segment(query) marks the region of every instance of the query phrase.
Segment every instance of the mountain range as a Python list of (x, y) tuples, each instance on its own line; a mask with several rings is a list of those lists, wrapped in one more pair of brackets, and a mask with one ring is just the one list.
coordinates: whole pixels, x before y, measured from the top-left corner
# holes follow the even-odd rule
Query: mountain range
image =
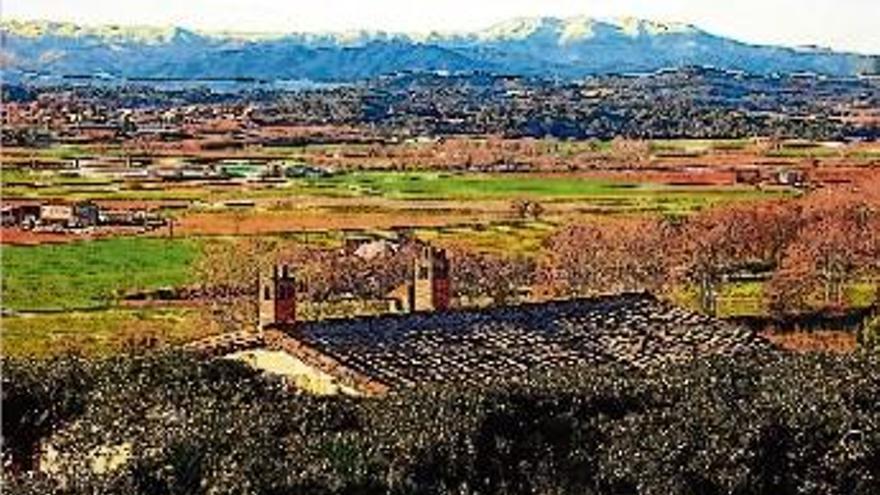
[(53, 22), (4, 20), (1, 24), (3, 38), (0, 61), (7, 79), (26, 77), (95, 77), (113, 79), (223, 79), (306, 80), (322, 82), (354, 81), (402, 71), (475, 72), (570, 79), (582, 78), (593, 74), (646, 72), (686, 66), (704, 66), (762, 74), (808, 72), (838, 76), (880, 73), (880, 56), (835, 52), (825, 49), (754, 45), (711, 34), (692, 25), (663, 23), (639, 19), (598, 20), (586, 17), (568, 18), (520, 18), (472, 33), (435, 33), (420, 35), (378, 32), (274, 34), (212, 33), (176, 28), (89, 26)]

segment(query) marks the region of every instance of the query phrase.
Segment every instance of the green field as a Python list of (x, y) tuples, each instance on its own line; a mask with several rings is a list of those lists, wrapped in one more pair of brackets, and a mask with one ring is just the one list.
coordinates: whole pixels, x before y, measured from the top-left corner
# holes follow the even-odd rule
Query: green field
[(523, 196), (542, 198), (578, 198), (627, 193), (634, 190), (634, 186), (601, 181), (565, 178), (535, 178), (524, 176), (418, 173), (350, 173), (323, 180), (325, 184), (361, 192), (368, 195), (379, 195), (392, 198), (407, 199), (493, 199)]
[(403, 173), (395, 172), (359, 172), (343, 174), (327, 178), (296, 181), (295, 187), (311, 194), (331, 193), (361, 196), (380, 196), (393, 199), (424, 200), (429, 199), (461, 199), (472, 200), (520, 197), (556, 198), (578, 198), (620, 194), (631, 190), (633, 186), (590, 180), (563, 178), (533, 178), (525, 176), (513, 176), (474, 174), (447, 174), (424, 172)]
[(750, 144), (748, 139), (655, 139), (650, 141), (650, 147), (653, 152), (673, 151), (676, 152), (706, 152), (721, 149), (743, 149)]
[(206, 327), (199, 323), (199, 315), (194, 310), (166, 309), (148, 309), (142, 310), (110, 309), (93, 311), (75, 311), (60, 313), (28, 314), (3, 318), (2, 346), (4, 356), (44, 357), (64, 352), (79, 352), (91, 355), (97, 355), (124, 349), (128, 341), (153, 337), (161, 344), (181, 343), (197, 338)]
[(94, 354), (124, 348), (127, 339), (155, 338), (164, 343), (182, 342), (194, 337), (205, 326), (194, 323), (197, 315), (191, 310), (163, 309), (130, 310), (113, 306), (120, 294), (130, 291), (182, 285), (190, 281), (190, 266), (198, 255), (198, 240), (171, 240), (133, 237), (30, 247), (2, 246), (3, 309), (19, 312), (3, 317), (2, 341), (3, 353), (8, 356), (45, 356), (61, 352), (73, 351)]
[(465, 227), (433, 228), (416, 229), (415, 233), (418, 238), (425, 241), (442, 245), (452, 244), (466, 246), (477, 251), (494, 253), (504, 255), (518, 255), (528, 257), (533, 257), (539, 253), (543, 243), (554, 231), (557, 225), (544, 221), (524, 221), (513, 223), (509, 222)]
[(521, 197), (552, 199), (577, 199), (601, 197), (612, 198), (668, 196), (757, 196), (771, 194), (757, 192), (752, 188), (720, 187), (669, 186), (654, 184), (634, 184), (575, 177), (535, 177), (524, 174), (449, 174), (425, 172), (352, 172), (327, 178), (298, 180), (293, 182), (294, 189), (313, 194), (347, 194), (357, 196), (381, 196), (394, 199), (423, 200), (428, 199), (477, 200), (517, 198)]
[[(765, 288), (763, 282), (733, 282), (722, 285), (719, 289), (717, 308), (718, 316), (725, 318), (748, 316), (760, 316), (768, 314), (768, 308), (763, 298)], [(875, 284), (868, 282), (857, 282), (846, 287), (845, 297), (848, 304), (856, 308), (867, 307), (872, 303), (876, 288)], [(699, 311), (699, 300), (697, 288), (692, 285), (675, 290), (671, 295), (672, 299), (680, 305)], [(821, 304), (820, 300), (815, 303)]]
[(15, 310), (60, 310), (98, 308), (108, 306), (124, 291), (141, 290), (180, 285), (189, 282), (191, 264), (198, 256), (198, 241), (182, 239), (174, 240), (143, 238), (117, 238), (113, 239), (31, 247), (2, 246), (3, 308)]
[(648, 212), (684, 214), (709, 206), (727, 202), (774, 198), (792, 194), (790, 190), (780, 189), (757, 190), (751, 187), (727, 186), (688, 186), (642, 183), (625, 183), (578, 177), (541, 177), (524, 174), (450, 174), (431, 172), (352, 172), (325, 178), (305, 179), (292, 179), (279, 186), (245, 189), (232, 183), (228, 186), (183, 187), (170, 185), (122, 188), (123, 184), (70, 182), (62, 184), (51, 179), (41, 180), (46, 186), (38, 188), (19, 186), (7, 187), (4, 192), (9, 197), (89, 199), (160, 200), (181, 200), (215, 203), (234, 200), (284, 200), (297, 197), (340, 197), (353, 198), (366, 197), (413, 201), (437, 200), (470, 202), (485, 201), (502, 201), (524, 198), (546, 202), (582, 203), (583, 211), (595, 213)]

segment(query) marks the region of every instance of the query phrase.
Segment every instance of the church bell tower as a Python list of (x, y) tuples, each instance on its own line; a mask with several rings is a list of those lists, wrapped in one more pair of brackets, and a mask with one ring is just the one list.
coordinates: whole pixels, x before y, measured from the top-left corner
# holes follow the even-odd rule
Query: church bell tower
[(450, 265), (445, 250), (425, 245), (416, 258), (414, 264), (414, 275), (410, 298), (410, 308), (415, 311), (434, 311), (448, 309), (450, 304)]
[(296, 323), (296, 276), (287, 264), (278, 264), (261, 273), (259, 277), (259, 327), (260, 331), (272, 326), (289, 326)]

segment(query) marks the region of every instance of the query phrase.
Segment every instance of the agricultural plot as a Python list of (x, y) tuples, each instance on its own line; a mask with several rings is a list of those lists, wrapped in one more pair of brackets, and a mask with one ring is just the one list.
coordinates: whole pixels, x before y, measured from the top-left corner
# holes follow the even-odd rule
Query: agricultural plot
[(625, 209), (673, 209), (680, 201), (686, 210), (693, 203), (710, 204), (726, 200), (753, 199), (784, 194), (784, 190), (757, 191), (753, 188), (734, 186), (664, 185), (640, 179), (638, 174), (593, 178), (571, 174), (540, 175), (536, 174), (498, 174), (417, 172), (351, 172), (316, 178), (292, 178), (280, 183), (263, 184), (234, 182), (223, 183), (159, 183), (131, 181), (115, 181), (105, 177), (60, 176), (57, 172), (29, 172), (7, 169), (3, 174), (6, 196), (17, 198), (47, 198), (73, 200), (183, 200), (206, 203), (240, 200), (280, 200), (299, 197), (314, 198), (378, 198), (413, 201), (439, 200), (472, 202), (524, 198), (555, 202), (580, 202), (610, 205), (613, 211), (616, 203)]
[(452, 205), (435, 209), (425, 209), (401, 208), (396, 205), (363, 208), (353, 204), (349, 206), (322, 206), (286, 209), (223, 209), (211, 211), (197, 211), (181, 216), (177, 225), (177, 232), (187, 235), (275, 235), (296, 234), (302, 232), (329, 232), (383, 230), (398, 228), (441, 227), (453, 225), (469, 225), (489, 222), (508, 215), (504, 210), (478, 211), (456, 208)]
[[(763, 315), (767, 314), (769, 309), (764, 298), (764, 284), (760, 282), (729, 282), (721, 286), (717, 300), (717, 316), (724, 318)], [(870, 306), (877, 290), (876, 285), (869, 282), (858, 282), (847, 285), (843, 291), (846, 304), (852, 308), (862, 308)], [(681, 286), (671, 294), (671, 299), (681, 306), (697, 310), (699, 306), (699, 297), (697, 288), (693, 286)]]
[(628, 186), (605, 182), (575, 179), (546, 179), (534, 180), (527, 176), (420, 173), (361, 172), (344, 174), (328, 178), (312, 180), (307, 182), (308, 187), (319, 189), (351, 190), (360, 195), (376, 195), (393, 198), (416, 200), (425, 199), (440, 199), (471, 200), (507, 198), (521, 196), (547, 198), (573, 198), (612, 194)]
[(508, 221), (480, 225), (426, 229), (416, 229), (415, 234), (419, 239), (440, 245), (462, 246), (481, 252), (497, 253), (504, 255), (512, 255), (533, 256), (538, 253), (542, 244), (553, 232), (558, 225), (547, 221)]
[(168, 286), (179, 286), (189, 281), (189, 270), (198, 253), (198, 241), (183, 239), (115, 238), (106, 240), (31, 247), (2, 246), (3, 268), (2, 278), (4, 293), (3, 307), (14, 311), (92, 309), (108, 306), (125, 291), (153, 289)]
[(673, 201), (679, 199), (690, 201), (704, 197), (710, 202), (729, 197), (733, 199), (746, 199), (779, 194), (779, 191), (757, 192), (752, 188), (730, 187), (711, 188), (695, 186), (666, 186), (658, 184), (603, 180), (574, 176), (532, 176), (524, 174), (447, 174), (424, 172), (413, 173), (393, 172), (353, 172), (327, 178), (313, 179), (295, 183), (299, 191), (319, 195), (324, 193), (378, 196), (394, 199), (419, 200), (438, 199), (479, 201), (518, 198), (541, 199), (551, 201), (605, 199), (616, 200), (629, 198), (649, 201), (663, 198)]
[(149, 345), (162, 345), (183, 343), (210, 333), (212, 329), (194, 309), (133, 309), (118, 308), (89, 311), (75, 311), (21, 314), (3, 318), (2, 344), (4, 355), (15, 357), (47, 357), (67, 352), (72, 352), (95, 356), (122, 351), (128, 348)]
[(118, 298), (128, 292), (180, 286), (190, 282), (190, 268), (198, 253), (198, 241), (181, 239), (116, 238), (107, 240), (27, 247), (3, 246), (3, 310), (11, 312), (3, 318), (2, 346), (7, 356), (44, 356), (71, 351), (95, 355), (123, 349), (131, 342), (173, 343), (186, 341), (209, 329), (205, 324), (196, 322), (197, 312), (185, 309), (151, 308), (132, 310), (116, 306)]

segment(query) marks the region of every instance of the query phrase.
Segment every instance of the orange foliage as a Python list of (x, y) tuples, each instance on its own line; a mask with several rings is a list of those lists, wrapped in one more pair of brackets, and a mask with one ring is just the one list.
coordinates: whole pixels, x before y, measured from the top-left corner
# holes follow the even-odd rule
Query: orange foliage
[(856, 349), (857, 341), (855, 334), (850, 332), (836, 331), (815, 331), (807, 332), (765, 333), (764, 337), (783, 349), (798, 352), (816, 352), (849, 353)]
[(609, 292), (655, 290), (663, 285), (666, 279), (667, 259), (663, 253), (668, 242), (668, 232), (663, 223), (649, 219), (614, 218), (564, 226), (547, 241), (539, 263), (537, 276), (541, 292), (553, 296), (574, 296), (600, 292)]

